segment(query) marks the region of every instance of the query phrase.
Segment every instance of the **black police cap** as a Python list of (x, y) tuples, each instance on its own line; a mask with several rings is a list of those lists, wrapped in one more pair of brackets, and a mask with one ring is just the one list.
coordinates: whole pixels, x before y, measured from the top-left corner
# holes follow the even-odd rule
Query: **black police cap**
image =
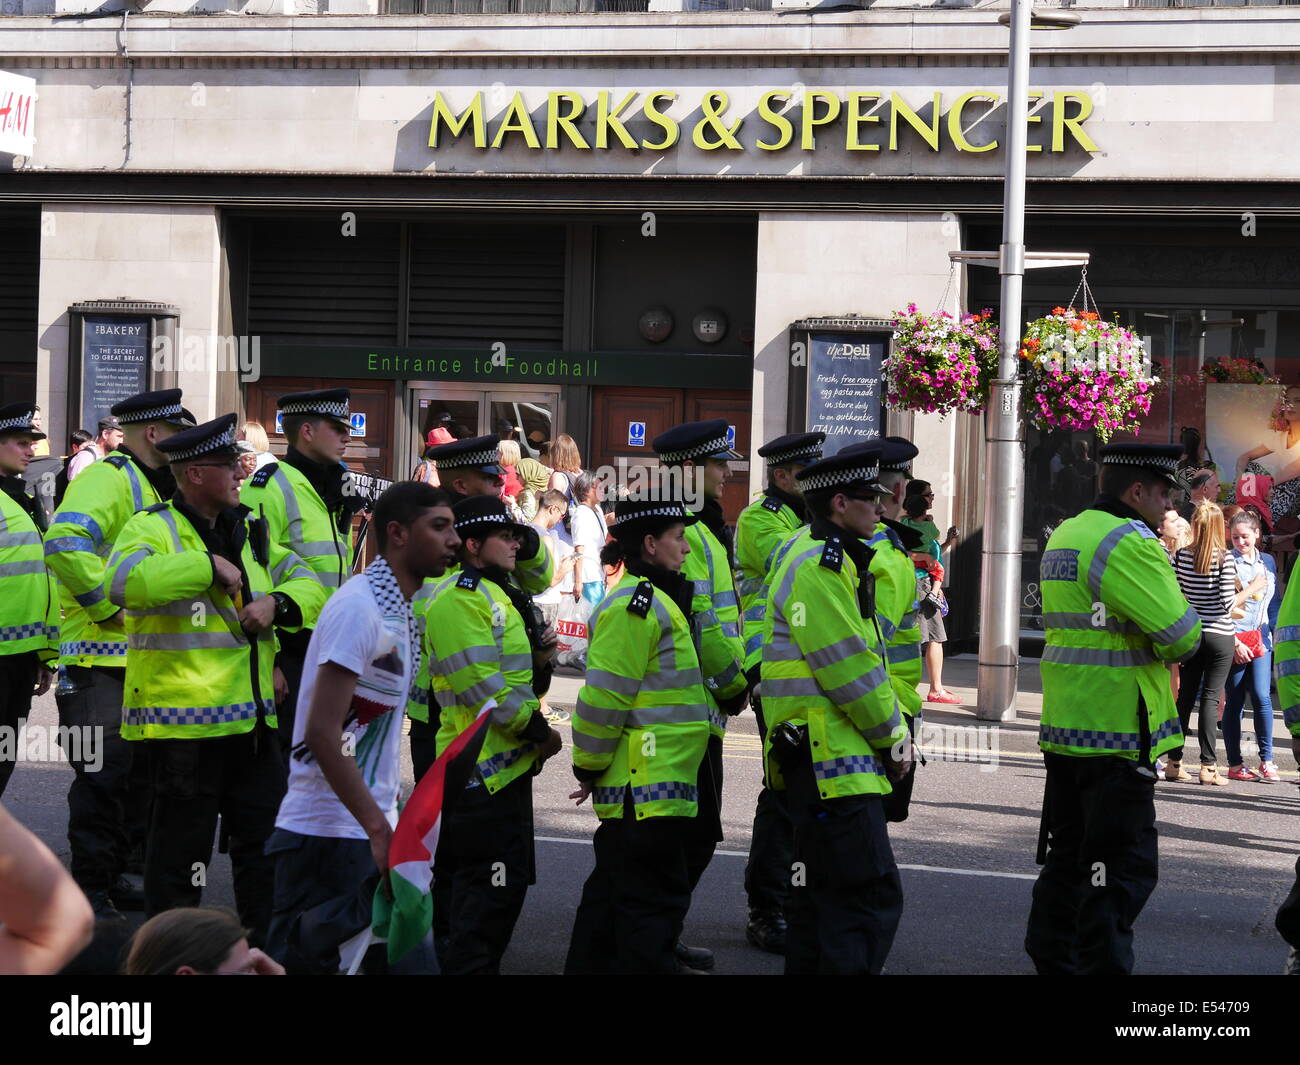
[(744, 457), (734, 450), (728, 442), (728, 423), (725, 418), (681, 424), (657, 436), (652, 442), (652, 446), (662, 461), (672, 463), (711, 458), (738, 459)]
[(203, 457), (233, 457), (238, 454), (234, 436), (237, 417), (231, 413), (194, 427), (183, 430), (156, 444), (157, 448), (165, 455), (170, 463), (184, 462)]
[(688, 511), (682, 501), (672, 500), (641, 500), (630, 499), (617, 502), (614, 509), (615, 521), (610, 531), (618, 537), (620, 529), (625, 533), (648, 524), (667, 522), (671, 523), (680, 522), (689, 526), (699, 521), (699, 516)]
[(427, 454), (438, 470), (457, 469), (476, 469), (481, 472), (500, 476), (499, 448), (501, 439), (495, 434), (453, 441), (430, 449)]
[(883, 439), (884, 447), (881, 460), (881, 471), (901, 472), (911, 474), (911, 462), (919, 453), (918, 448), (910, 441), (905, 438), (897, 436), (888, 436)]
[(828, 489), (839, 491), (859, 490), (881, 495), (890, 495), (890, 490), (879, 483), (879, 463), (884, 444), (878, 439), (850, 446), (835, 455), (824, 458), (800, 470), (796, 476), (804, 492)]
[(46, 434), (35, 428), (33, 424), (37, 408), (34, 403), (18, 402), (0, 407), (0, 435), (9, 434), (26, 434), (34, 439), (46, 439)]
[(792, 463), (810, 463), (821, 458), (826, 434), (819, 431), (814, 432), (786, 434), (767, 443), (757, 449), (757, 454), (765, 460), (768, 467)]
[(521, 524), (514, 519), (503, 501), (497, 497), (482, 495), (464, 498), (453, 505), (453, 527), (464, 538), (468, 536), (480, 537), (500, 528), (521, 528)]
[(329, 419), (346, 426), (350, 426), (350, 388), (335, 388), (294, 393), (281, 396), (278, 402), (278, 408), (282, 416), (298, 416), (321, 417)]
[(141, 424), (160, 421), (191, 428), (197, 424), (193, 414), (181, 405), (182, 389), (174, 388), (139, 393), (112, 405), (111, 412), (119, 426)]
[(1134, 466), (1162, 475), (1174, 486), (1183, 489), (1189, 488), (1178, 469), (1178, 461), (1183, 454), (1182, 445), (1174, 444), (1163, 445), (1131, 443), (1117, 443), (1100, 448), (1099, 457), (1102, 466)]

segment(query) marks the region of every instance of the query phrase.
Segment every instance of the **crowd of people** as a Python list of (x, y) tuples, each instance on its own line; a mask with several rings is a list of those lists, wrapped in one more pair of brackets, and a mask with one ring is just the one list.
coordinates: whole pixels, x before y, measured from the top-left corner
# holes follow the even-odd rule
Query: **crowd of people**
[[(264, 430), (231, 414), (197, 426), (175, 390), (142, 394), (113, 407), (122, 440), (73, 480), (48, 526), (19, 479), (42, 435), (29, 406), (0, 409), (4, 565), (11, 592), (4, 650), (6, 725), (55, 680), (60, 726), (102, 731), (102, 762), (70, 752), (69, 875), (20, 825), (0, 821), (0, 840), (30, 868), (0, 886), (0, 963), (22, 972), (56, 969), (99, 933), (73, 966), (139, 973), (332, 973), (348, 967), (347, 946), (369, 922), (376, 892), (395, 898), (396, 842), (405, 719), (416, 780), (436, 783), (428, 927), (396, 957), (377, 947), (350, 963), (365, 972), (496, 974), (534, 878), (533, 780), (565, 746), (547, 702), (566, 606), (583, 611), (583, 684), (571, 716), (573, 801), (596, 811), (595, 868), (581, 891), (565, 972), (695, 974), (713, 969), (712, 952), (680, 941), (689, 903), (722, 838), (723, 740), (730, 718), (752, 708), (764, 741), (764, 768), (745, 879), (750, 943), (785, 956), (786, 973), (880, 973), (888, 957), (904, 899), (887, 827), (909, 816), (923, 663), (930, 668), (929, 702), (956, 701), (942, 686), (944, 552), (960, 535), (932, 523), (933, 486), (911, 475), (918, 448), (899, 436), (856, 442), (827, 457), (822, 433), (789, 434), (758, 447), (768, 484), (729, 529), (720, 501), (734, 452), (723, 419), (679, 425), (652, 441), (661, 465), (697, 478), (702, 505), (603, 491), (564, 435), (533, 460), (503, 439), (437, 429), (414, 476), (366, 504), (341, 461), (349, 438), (349, 393), (337, 388), (280, 397), (287, 454), (269, 459)], [(1041, 744), (1048, 758), (1042, 858), (1026, 946), (1040, 971), (1129, 971), (1133, 920), (1154, 883), (1154, 840), (1141, 794), (1109, 807), (1092, 785), (1163, 760), (1163, 778), (1176, 783), (1191, 710), (1200, 708), (1201, 783), (1219, 783), (1207, 718), (1223, 685), (1230, 779), (1277, 779), (1258, 718), (1266, 715), (1276, 576), (1258, 549), (1259, 515), (1197, 499), (1186, 544), (1169, 494), (1173, 457), (1132, 445), (1101, 452), (1101, 498), (1054, 533), (1043, 561), (1049, 623)], [(217, 828), (233, 868), (236, 914), (200, 909)], [(1080, 896), (1082, 845), (1113, 847), (1114, 889)], [(1246, 694), (1254, 695), (1262, 764), (1255, 774), (1241, 760), (1240, 719)], [(354, 575), (353, 517), (368, 508), (378, 554)], [(149, 920), (128, 939), (119, 908), (143, 908)], [(1127, 620), (1096, 626), (1094, 596)], [(1182, 664), (1175, 697), (1158, 660)]]

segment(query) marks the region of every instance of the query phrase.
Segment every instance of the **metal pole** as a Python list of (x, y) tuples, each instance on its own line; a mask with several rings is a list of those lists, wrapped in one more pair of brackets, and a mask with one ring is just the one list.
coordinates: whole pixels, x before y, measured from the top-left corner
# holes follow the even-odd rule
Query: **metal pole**
[(1009, 58), (1003, 228), (999, 259), (1001, 340), (997, 380), (992, 384), (986, 420), (986, 488), (984, 514), (977, 717), (986, 720), (1014, 720), (1018, 677), (1019, 614), (1024, 465), (1018, 362), (1024, 265), (1024, 224), (1031, 0), (1012, 0)]

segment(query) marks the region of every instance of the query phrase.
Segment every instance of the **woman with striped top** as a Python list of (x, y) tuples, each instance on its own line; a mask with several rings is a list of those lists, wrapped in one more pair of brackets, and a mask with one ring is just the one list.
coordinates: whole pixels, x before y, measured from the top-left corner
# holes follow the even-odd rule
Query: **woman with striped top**
[[(1175, 552), (1173, 558), (1176, 577), (1183, 594), (1202, 619), (1202, 643), (1196, 655), (1182, 666), (1177, 704), (1183, 735), (1187, 735), (1193, 705), (1199, 705), (1198, 730), (1201, 785), (1225, 786), (1227, 782), (1218, 773), (1216, 762), (1216, 710), (1234, 656), (1235, 629), (1231, 613), (1246, 595), (1237, 593), (1236, 568), (1225, 547), (1225, 528), (1222, 509), (1208, 499), (1197, 502), (1191, 520), (1192, 544)], [(1181, 768), (1182, 750), (1169, 753), (1164, 779), (1182, 782), (1193, 779)]]

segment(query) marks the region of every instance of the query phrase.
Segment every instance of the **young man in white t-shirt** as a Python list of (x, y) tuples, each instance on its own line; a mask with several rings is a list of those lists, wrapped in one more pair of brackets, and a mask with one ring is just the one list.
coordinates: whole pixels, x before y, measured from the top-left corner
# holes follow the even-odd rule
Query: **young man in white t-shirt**
[[(268, 952), (291, 973), (330, 971), (313, 944), (299, 941), (299, 918), (312, 908), (353, 896), (376, 870), (386, 870), (400, 783), (400, 740), (409, 687), (417, 671), (421, 640), (410, 607), (411, 598), (427, 578), (440, 576), (453, 564), (461, 541), (454, 529), (450, 497), (444, 489), (417, 482), (401, 482), (384, 492), (371, 513), (380, 553), (362, 574), (353, 576), (329, 599), (308, 645), (295, 722), (288, 788), (266, 851), (276, 859), (274, 898)], [(390, 972), (436, 972), (431, 943), (417, 949)]]

